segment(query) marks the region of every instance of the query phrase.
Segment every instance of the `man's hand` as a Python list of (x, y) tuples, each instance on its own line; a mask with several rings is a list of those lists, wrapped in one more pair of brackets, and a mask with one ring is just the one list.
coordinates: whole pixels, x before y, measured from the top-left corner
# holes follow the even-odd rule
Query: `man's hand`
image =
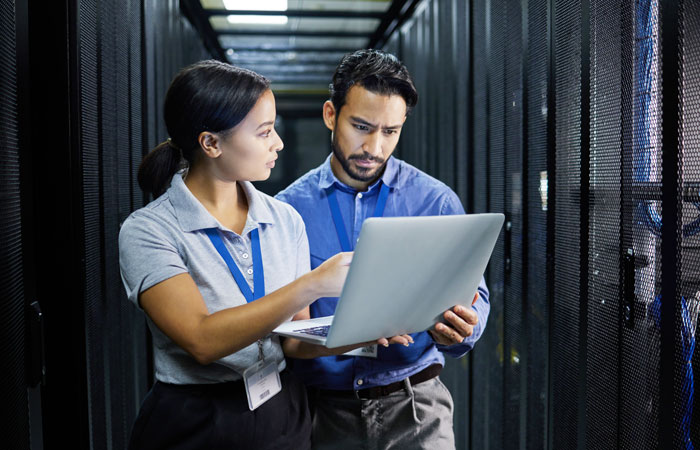
[[(474, 326), (478, 323), (478, 315), (474, 309), (460, 305), (457, 305), (452, 308), (444, 312), (443, 316), (447, 323), (437, 323), (433, 329), (428, 330), (430, 334), (435, 342), (444, 345), (451, 345), (460, 343), (467, 337), (472, 335)], [(479, 298), (477, 293), (472, 304)]]

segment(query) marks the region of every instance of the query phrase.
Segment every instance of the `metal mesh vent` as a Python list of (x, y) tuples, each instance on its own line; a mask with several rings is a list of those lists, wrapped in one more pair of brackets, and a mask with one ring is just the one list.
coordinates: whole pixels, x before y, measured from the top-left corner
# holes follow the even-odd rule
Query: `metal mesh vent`
[(1, 351), (4, 361), (1, 381), (0, 400), (6, 409), (12, 412), (5, 420), (3, 442), (9, 448), (23, 448), (29, 446), (29, 430), (25, 367), (25, 348), (24, 291), (21, 232), (19, 140), (17, 89), (15, 26), (15, 2), (3, 0), (0, 4), (0, 30), (3, 34), (3, 39), (0, 43), (0, 94), (2, 98), (0, 105), (0, 157), (2, 164), (0, 171), (0, 295), (2, 302), (0, 312), (0, 326), (2, 330)]
[[(505, 136), (505, 75), (506, 37), (507, 30), (504, 18), (506, 13), (506, 0), (492, 1), (490, 13), (487, 17), (487, 25), (490, 29), (490, 50), (486, 63), (488, 67), (488, 113), (487, 131), (488, 135), (487, 162), (490, 171), (488, 178), (488, 198), (487, 211), (500, 212), (506, 211), (505, 206), (506, 177), (505, 168), (506, 161)], [(494, 407), (489, 410), (487, 419), (491, 436), (488, 448), (503, 448), (505, 443), (502, 425), (507, 415), (502, 406), (506, 400), (507, 393), (505, 388), (504, 369), (509, 355), (505, 354), (504, 340), (504, 257), (505, 250), (504, 233), (502, 232), (494, 248), (487, 272), (487, 279), (489, 283), (491, 308), (488, 326), (480, 340), (490, 349), (501, 349), (500, 353), (492, 351), (487, 355), (489, 359), (488, 382), (488, 395)], [(499, 427), (502, 432), (495, 432)]]
[(551, 354), (551, 396), (552, 444), (554, 448), (575, 448), (577, 441), (577, 409), (573, 406), (579, 404), (579, 356), (580, 260), (581, 154), (581, 4), (575, 0), (557, 2), (554, 20), (555, 80), (556, 102), (556, 198), (555, 219), (554, 286), (553, 323), (550, 336)]
[(586, 400), (587, 424), (587, 443), (590, 448), (615, 448), (617, 444), (618, 384), (612, 380), (617, 380), (619, 368), (619, 306), (621, 209), (621, 58), (623, 50), (621, 31), (621, 13), (619, 5), (601, 1), (591, 2), (590, 103), (590, 145), (589, 264), (588, 278), (589, 294), (587, 350), (588, 359), (586, 366), (588, 391)]
[[(546, 287), (547, 273), (547, 220), (549, 183), (547, 171), (547, 145), (548, 71), (549, 49), (547, 43), (548, 16), (546, 0), (530, 0), (528, 7), (528, 40), (527, 67), (527, 141), (524, 168), (527, 172), (527, 197), (524, 201), (527, 209), (527, 226), (525, 231), (527, 238), (526, 256), (523, 260), (523, 268), (527, 273), (526, 309), (523, 313), (527, 349), (525, 361), (526, 390), (526, 449), (538, 450), (546, 447), (547, 376), (548, 360), (548, 326), (550, 314)], [(515, 259), (512, 264), (519, 264)]]
[(698, 2), (686, 1), (682, 3), (680, 22), (681, 68), (680, 104), (681, 120), (679, 133), (680, 153), (680, 167), (679, 182), (683, 196), (679, 211), (681, 215), (679, 284), (681, 299), (677, 299), (677, 307), (680, 311), (680, 317), (676, 329), (676, 389), (674, 419), (674, 443), (680, 448), (689, 448), (689, 445), (700, 446), (700, 387), (700, 353), (695, 342), (698, 336), (698, 315), (700, 311), (700, 194), (700, 109), (700, 6)]
[(630, 292), (623, 292), (621, 308), (628, 308), (633, 300), (634, 324), (623, 325), (621, 339), (620, 412), (620, 448), (657, 448), (658, 443), (659, 365), (660, 338), (658, 329), (651, 315), (646, 313), (659, 293), (658, 281), (661, 275), (660, 240), (659, 232), (661, 211), (660, 202), (650, 199), (651, 187), (661, 182), (660, 102), (659, 89), (658, 7), (655, 1), (641, 1), (631, 6), (631, 19), (624, 19), (630, 26), (632, 38), (625, 36), (624, 54), (633, 55), (622, 77), (626, 101), (623, 129), (624, 142), (623, 159), (623, 232), (623, 257), (630, 254), (630, 247), (634, 253), (634, 299), (629, 298)]
[(99, 73), (98, 38), (98, 11), (94, 5), (82, 4), (79, 11), (80, 31), (80, 44), (81, 114), (86, 118), (92, 118), (82, 122), (81, 137), (83, 176), (83, 192), (85, 268), (86, 324), (86, 349), (88, 373), (88, 397), (90, 412), (90, 437), (91, 447), (106, 440), (107, 424), (103, 415), (106, 408), (104, 393), (104, 385), (106, 381), (104, 374), (104, 349), (101, 335), (94, 339), (95, 330), (103, 326), (96, 314), (95, 302), (99, 305), (102, 297), (101, 254), (100, 192), (99, 185), (100, 162), (99, 157), (99, 91), (98, 78), (94, 75)]
[(501, 12), (504, 29), (504, 94), (502, 102), (504, 106), (504, 127), (502, 131), (505, 140), (504, 145), (505, 161), (496, 164), (503, 164), (505, 188), (504, 203), (500, 208), (492, 211), (508, 211), (504, 236), (504, 273), (505, 281), (503, 336), (503, 340), (506, 357), (504, 379), (505, 400), (504, 423), (509, 424), (504, 429), (504, 443), (520, 441), (523, 434), (524, 394), (525, 396), (524, 361), (526, 348), (523, 318), (523, 306), (522, 277), (524, 267), (522, 263), (515, 263), (523, 260), (523, 243), (526, 238), (523, 232), (523, 180), (522, 139), (523, 135), (522, 44), (522, 31), (521, 4), (517, 2), (504, 2)]
[[(500, 425), (500, 421), (490, 422), (494, 419), (500, 420), (503, 394), (499, 384), (503, 350), (498, 345), (497, 327), (492, 325), (498, 320), (492, 309), (488, 324), (480, 340), (480, 344), (473, 350), (472, 359), (473, 373), (487, 375), (472, 377), (472, 402), (482, 407), (472, 409), (471, 448), (476, 449), (498, 448), (502, 441), (498, 439)], [(487, 125), (488, 115), (487, 111), (489, 99), (488, 88), (487, 43), (485, 38), (488, 27), (487, 22), (488, 14), (484, 2), (472, 2), (472, 34), (475, 38), (473, 42), (473, 100), (470, 106), (473, 112), (474, 127), (473, 146), (475, 150), (473, 154), (473, 212), (482, 213), (488, 211), (488, 181), (490, 177), (488, 169), (488, 130)], [(489, 289), (493, 290), (491, 275), (486, 273)], [(494, 373), (498, 374), (495, 379), (491, 377)], [(490, 302), (493, 308), (492, 296)]]
[[(680, 124), (679, 217), (678, 238), (678, 267), (661, 267), (661, 202), (675, 178), (662, 178), (662, 136), (673, 137), (676, 130), (662, 130), (661, 107), (674, 110), (676, 99), (661, 100), (661, 90), (670, 88), (661, 75), (661, 6), (674, 4), (657, 0), (614, 2), (599, 0), (550, 0), (470, 2), (469, 112), (460, 112), (454, 96), (435, 102), (446, 93), (441, 84), (461, 82), (446, 71), (454, 61), (454, 47), (445, 28), (459, 34), (459, 25), (445, 19), (448, 3), (424, 1), (414, 17), (403, 28), (400, 50), (419, 83), (421, 93), (432, 98), (413, 117), (422, 117), (404, 136), (405, 158), (449, 181), (448, 166), (457, 161), (456, 185), (473, 212), (504, 211), (512, 228), (498, 240), (487, 274), (492, 306), (487, 329), (471, 355), (471, 364), (462, 364), (463, 375), (471, 377), (470, 448), (593, 448), (654, 449), (664, 445), (682, 448), (690, 441), (697, 446), (699, 427), (697, 374), (699, 353), (692, 348), (697, 327), (695, 300), (700, 294), (700, 132), (700, 3), (680, 1)], [(669, 385), (662, 363), (659, 311), (662, 276), (676, 276), (679, 287), (673, 360), (672, 398), (661, 398), (662, 389)], [(466, 156), (441, 149), (451, 141), (440, 134), (440, 108), (457, 108), (456, 119), (469, 121)], [(672, 430), (661, 428), (673, 405)], [(674, 443), (662, 443), (661, 433), (673, 434)], [(459, 172), (466, 162), (468, 176), (463, 182)], [(446, 72), (434, 74), (425, 67), (440, 67)]]

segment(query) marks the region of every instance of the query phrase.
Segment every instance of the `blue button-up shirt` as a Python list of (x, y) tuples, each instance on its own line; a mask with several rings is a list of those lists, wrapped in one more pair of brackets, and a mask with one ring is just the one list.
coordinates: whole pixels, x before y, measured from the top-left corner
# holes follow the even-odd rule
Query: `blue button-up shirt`
[[(458, 197), (447, 185), (404, 162), (393, 157), (389, 159), (382, 177), (364, 192), (359, 192), (339, 181), (332, 173), (329, 156), (322, 165), (304, 175), (275, 197), (292, 205), (300, 214), (304, 220), (309, 241), (311, 258), (311, 269), (315, 268), (332, 256), (342, 251), (327, 199), (327, 188), (334, 186), (345, 226), (352, 243), (357, 241), (364, 220), (373, 215), (381, 183), (391, 188), (384, 211), (384, 217), (399, 216), (422, 216), (456, 214), (465, 214)], [(444, 364), (444, 353), (454, 357), (461, 357), (469, 351), (482, 334), (490, 310), (488, 290), (482, 277), (478, 291), (479, 297), (472, 307), (478, 314), (478, 322), (472, 335), (459, 344), (445, 346), (435, 343), (428, 332), (412, 333), (414, 343), (408, 346), (392, 345), (387, 348), (379, 346), (377, 358), (354, 356), (337, 356), (321, 357), (309, 360), (290, 360), (292, 369), (304, 379), (306, 384), (326, 389), (358, 389), (387, 384), (406, 378), (435, 363)], [(338, 298), (320, 298), (310, 306), (311, 317), (333, 316)], [(465, 297), (471, 297), (473, 293), (465, 293)]]

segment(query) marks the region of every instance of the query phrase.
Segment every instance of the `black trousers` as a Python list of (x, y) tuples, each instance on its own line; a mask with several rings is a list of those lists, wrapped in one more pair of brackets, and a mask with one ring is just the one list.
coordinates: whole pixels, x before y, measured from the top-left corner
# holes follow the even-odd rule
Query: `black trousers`
[(311, 424), (306, 390), (301, 382), (287, 370), (280, 373), (283, 390), (254, 411), (249, 410), (243, 380), (212, 385), (175, 385), (157, 382), (145, 398), (133, 428), (129, 446), (132, 450), (143, 449), (153, 450), (166, 449), (241, 449), (280, 450), (284, 449), (303, 450), (310, 449)]

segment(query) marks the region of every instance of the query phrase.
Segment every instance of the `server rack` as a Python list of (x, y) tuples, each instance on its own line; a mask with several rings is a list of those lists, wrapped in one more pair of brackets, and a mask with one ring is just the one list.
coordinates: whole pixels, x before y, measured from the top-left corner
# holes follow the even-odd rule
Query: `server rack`
[[(504, 212), (507, 220), (486, 273), (493, 306), (486, 331), (467, 360), (449, 361), (443, 376), (456, 398), (455, 430), (460, 448), (694, 448), (699, 440), (697, 388), (698, 352), (694, 350), (698, 316), (700, 200), (697, 196), (698, 61), (699, 5), (690, 1), (632, 0), (614, 3), (602, 0), (497, 0), (461, 2), (426, 0), (385, 48), (399, 54), (414, 75), (421, 99), (400, 143), (400, 156), (455, 188), (469, 212)], [(454, 99), (466, 96), (467, 112)]]

